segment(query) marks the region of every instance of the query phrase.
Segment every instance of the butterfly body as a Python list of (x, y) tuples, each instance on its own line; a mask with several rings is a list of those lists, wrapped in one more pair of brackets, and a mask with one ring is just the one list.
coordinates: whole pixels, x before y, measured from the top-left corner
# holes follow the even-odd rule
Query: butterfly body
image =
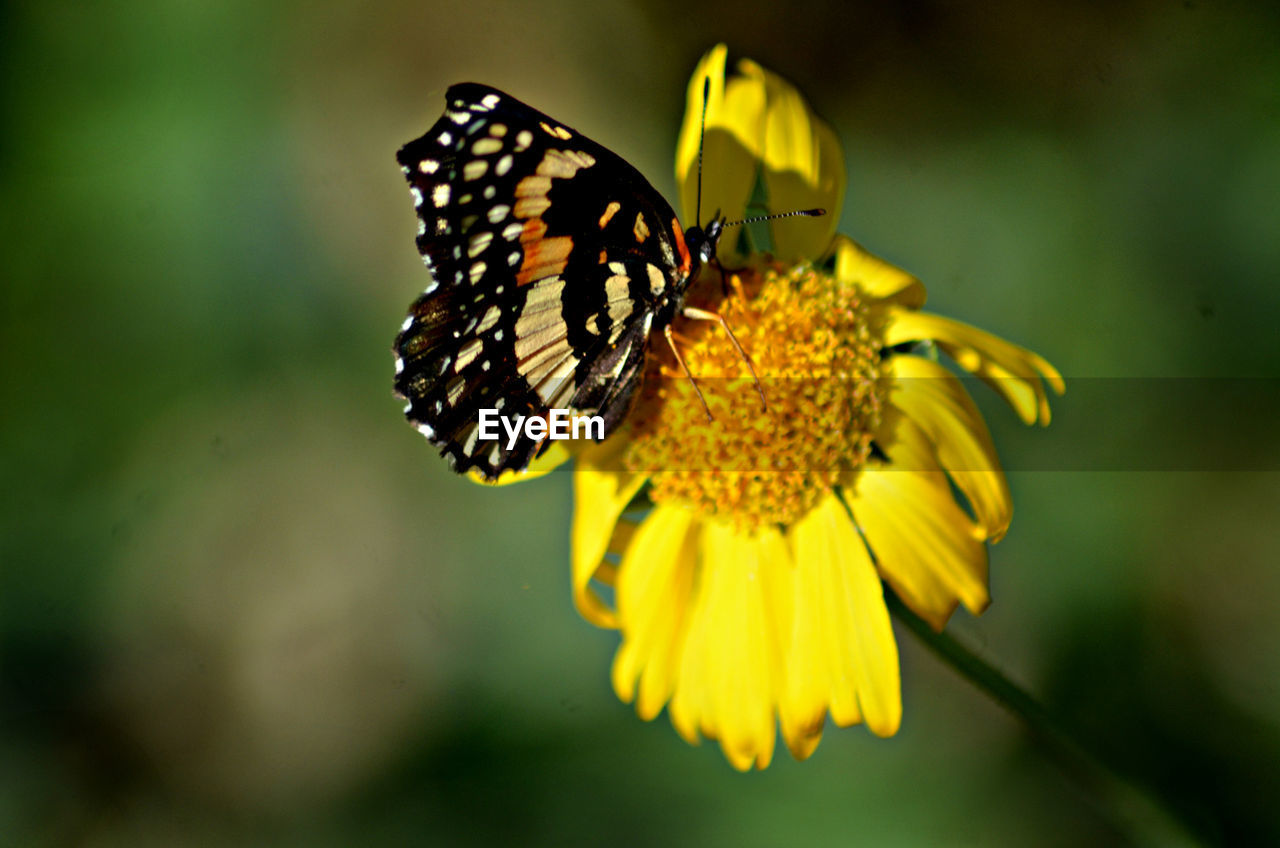
[(521, 434), (514, 443), (479, 439), (479, 410), (491, 407), (504, 416), (547, 417), (553, 408), (602, 417), (606, 437), (623, 420), (642, 375), (647, 345), (653, 333), (665, 330), (681, 309), (687, 288), (714, 252), (722, 222), (683, 230), (671, 207), (636, 169), (607, 149), (501, 91), (471, 82), (449, 88), (445, 113), (424, 136), (405, 145), (397, 154), (420, 217), (417, 245), (433, 281), (412, 306), (393, 347), (397, 356), (396, 392), (407, 400), (405, 415), (461, 472), (476, 471), (488, 480), (525, 467), (547, 445)]

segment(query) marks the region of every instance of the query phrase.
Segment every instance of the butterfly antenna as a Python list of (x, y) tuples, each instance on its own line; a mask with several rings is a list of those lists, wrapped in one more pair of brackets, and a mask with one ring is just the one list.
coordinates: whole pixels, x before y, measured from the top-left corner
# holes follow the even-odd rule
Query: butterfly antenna
[(751, 217), (735, 221), (723, 223), (723, 227), (728, 227), (786, 218), (799, 216), (814, 217), (824, 216), (827, 210), (820, 208), (814, 208), (812, 209), (791, 211), (783, 213), (776, 213)]
[(703, 150), (705, 139), (705, 127), (710, 85), (710, 76), (706, 76), (704, 80), (700, 126), (700, 136), (698, 154), (697, 183), (697, 195), (695, 213), (695, 223), (700, 228), (700, 220), (702, 185), (702, 170)]

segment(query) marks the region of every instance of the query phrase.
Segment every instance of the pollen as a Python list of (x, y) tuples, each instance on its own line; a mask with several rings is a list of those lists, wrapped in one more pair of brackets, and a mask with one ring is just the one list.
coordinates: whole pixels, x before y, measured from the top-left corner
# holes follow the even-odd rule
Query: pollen
[(767, 266), (734, 273), (730, 280), (734, 292), (714, 307), (725, 317), (751, 358), (768, 403), (764, 409), (747, 366), (717, 323), (679, 319), (673, 324), (676, 343), (704, 395), (714, 420), (709, 421), (692, 385), (661, 342), (653, 346), (640, 396), (629, 421), (630, 440), (622, 461), (628, 470), (648, 472), (652, 502), (679, 504), (748, 533), (766, 525), (790, 525), (814, 507), (843, 478), (867, 461), (888, 388), (880, 372), (880, 333), (873, 320), (875, 315), (851, 288), (808, 266), (787, 270)]

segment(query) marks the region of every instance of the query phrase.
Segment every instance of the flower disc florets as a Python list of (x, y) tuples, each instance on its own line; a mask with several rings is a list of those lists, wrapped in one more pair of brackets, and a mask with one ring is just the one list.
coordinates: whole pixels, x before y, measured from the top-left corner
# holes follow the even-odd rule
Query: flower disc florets
[(849, 472), (862, 466), (869, 454), (884, 402), (878, 335), (856, 290), (805, 264), (791, 269), (765, 265), (731, 273), (732, 293), (717, 305), (751, 358), (768, 403), (763, 407), (746, 365), (722, 330), (713, 322), (683, 320), (675, 325), (677, 344), (715, 419), (710, 423), (693, 387), (667, 350), (651, 356), (642, 393), (631, 416), (629, 444), (623, 459), (626, 469), (650, 473), (650, 498), (656, 503), (675, 502), (749, 532), (765, 524), (788, 526), (806, 513)]

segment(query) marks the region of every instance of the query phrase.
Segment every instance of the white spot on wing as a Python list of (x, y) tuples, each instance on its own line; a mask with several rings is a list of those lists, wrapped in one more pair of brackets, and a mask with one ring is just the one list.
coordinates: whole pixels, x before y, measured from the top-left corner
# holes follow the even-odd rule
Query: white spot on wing
[(623, 321), (631, 314), (633, 305), (630, 297), (629, 286), (629, 278), (621, 273), (606, 279), (606, 305), (611, 323), (616, 330), (621, 327)]
[(536, 170), (537, 174), (547, 177), (565, 179), (572, 177), (579, 169), (592, 166), (595, 162), (594, 156), (580, 151), (547, 150)]
[(655, 296), (662, 294), (667, 289), (667, 281), (665, 276), (659, 268), (652, 264), (647, 264), (646, 268), (649, 280), (651, 294)]
[(434, 205), (438, 208), (442, 208), (448, 204), (450, 198), (451, 188), (448, 183), (440, 183), (435, 186), (432, 191), (432, 197)]
[(495, 167), (495, 174), (498, 176), (504, 176), (510, 169), (513, 163), (513, 158), (509, 153), (500, 159)]
[(465, 165), (463, 171), (463, 176), (465, 180), (470, 181), (480, 178), (487, 171), (488, 163), (483, 160), (472, 160)]
[(456, 404), (466, 386), (466, 380), (461, 377), (454, 377), (446, 387), (447, 399), (448, 404), (453, 408)]
[(473, 426), (468, 436), (465, 441), (463, 448), (463, 453), (469, 456), (474, 454), (475, 449), (478, 438), (479, 430), (478, 426)]
[(419, 170), (425, 174), (430, 174), (434, 173), (438, 170), (439, 164), (438, 160), (428, 159), (424, 159), (419, 164)]
[(477, 333), (485, 333), (496, 324), (501, 315), (501, 310), (496, 306), (490, 306), (483, 316), (476, 330)]
[(502, 204), (498, 204), (490, 208), (487, 215), (490, 222), (496, 224), (505, 218), (510, 213), (510, 206)]
[(473, 235), (470, 239), (468, 247), (468, 254), (469, 258), (474, 258), (484, 251), (489, 245), (493, 237), (493, 232), (484, 231)]
[(454, 366), (455, 372), (461, 372), (478, 356), (482, 349), (482, 344), (480, 340), (476, 339), (471, 339), (461, 346)]
[(678, 265), (673, 248), (666, 239), (659, 239), (659, 243), (662, 250), (664, 260), (667, 265), (673, 267)]

